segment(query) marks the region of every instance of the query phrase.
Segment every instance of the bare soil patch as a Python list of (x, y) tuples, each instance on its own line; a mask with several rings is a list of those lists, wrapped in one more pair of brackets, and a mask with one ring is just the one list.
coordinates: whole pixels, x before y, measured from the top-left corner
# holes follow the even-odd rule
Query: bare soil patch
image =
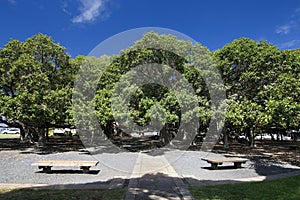
[(219, 144), (215, 146), (214, 150), (218, 152), (222, 152), (227, 153), (245, 155), (247, 158), (252, 159), (259, 157), (267, 158), (273, 160), (278, 163), (295, 165), (300, 167), (300, 142), (284, 141), (274, 141), (268, 140), (256, 141), (256, 147), (251, 147), (243, 142), (239, 142), (234, 140), (230, 141), (229, 148), (224, 150), (223, 145)]
[[(239, 155), (243, 155), (249, 159), (255, 159), (259, 157), (266, 158), (278, 163), (295, 165), (300, 167), (300, 141), (295, 142), (289, 141), (274, 141), (268, 140), (256, 141), (256, 147), (250, 147), (246, 142), (234, 140), (230, 140), (228, 149), (224, 149), (222, 144), (215, 145), (214, 150), (215, 152), (228, 154)], [(49, 153), (72, 151), (76, 151), (83, 150), (84, 146), (79, 138), (73, 137), (58, 137), (54, 138), (50, 138), (46, 143), (46, 146), (42, 148), (37, 148), (35, 144), (20, 143), (18, 139), (15, 138), (11, 139), (0, 139), (0, 150), (21, 150), (30, 149), (38, 153), (40, 152)], [(120, 138), (113, 141), (114, 144), (129, 151), (133, 152), (146, 150), (153, 149), (161, 147), (159, 141), (148, 138), (142, 138), (138, 139), (126, 138), (120, 139)], [(201, 143), (196, 145), (192, 146), (188, 149), (190, 150), (198, 151), (201, 147)]]

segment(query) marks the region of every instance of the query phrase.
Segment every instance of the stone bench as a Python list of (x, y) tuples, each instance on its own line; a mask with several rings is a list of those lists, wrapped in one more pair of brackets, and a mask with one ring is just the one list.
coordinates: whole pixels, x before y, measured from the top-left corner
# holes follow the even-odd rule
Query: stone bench
[(41, 161), (38, 161), (34, 163), (32, 163), (32, 166), (38, 166), (39, 169), (43, 169), (43, 172), (48, 173), (52, 172), (51, 171), (51, 167), (56, 166), (64, 166), (62, 167), (69, 166), (76, 166), (81, 167), (79, 168), (83, 170), (83, 173), (89, 173), (89, 169), (91, 166), (95, 166), (100, 162), (96, 161), (76, 161), (58, 160), (45, 160)]
[(206, 161), (211, 164), (211, 168), (215, 170), (216, 169), (218, 169), (218, 165), (222, 165), (225, 162), (230, 162), (234, 163), (234, 167), (236, 168), (240, 168), (243, 166), (241, 165), (245, 163), (249, 160), (248, 159), (240, 158), (211, 158), (213, 159), (206, 158), (202, 158), (202, 160)]

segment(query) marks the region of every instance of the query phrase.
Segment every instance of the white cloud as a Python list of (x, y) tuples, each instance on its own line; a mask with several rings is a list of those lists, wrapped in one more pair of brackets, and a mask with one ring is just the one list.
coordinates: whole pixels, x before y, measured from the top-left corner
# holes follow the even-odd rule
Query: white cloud
[(291, 29), (292, 29), (292, 25), (290, 24), (285, 24), (287, 25), (278, 26), (276, 30), (274, 31), (278, 34), (285, 34), (285, 35), (289, 33), (290, 33)]
[(67, 0), (66, 1), (62, 1), (61, 7), (63, 12), (69, 15), (71, 15), (71, 13), (68, 9), (69, 4)]
[(298, 44), (300, 43), (300, 40), (292, 40), (281, 44), (280, 47), (282, 49), (286, 49), (293, 48)]
[(275, 33), (283, 35), (286, 35), (290, 33), (295, 29), (299, 28), (300, 24), (300, 8), (298, 8), (298, 10), (297, 8), (291, 16), (290, 19), (291, 20), (286, 23), (286, 24), (279, 26), (277, 26), (276, 30), (275, 28)]
[(16, 0), (9, 0), (7, 1), (13, 5), (16, 5), (17, 4)]
[(91, 22), (95, 20), (96, 20), (97, 16), (98, 18), (100, 14), (103, 10), (104, 8), (104, 0), (79, 0), (81, 5), (79, 8), (80, 13), (79, 15), (74, 17), (72, 20), (73, 23), (82, 23)]

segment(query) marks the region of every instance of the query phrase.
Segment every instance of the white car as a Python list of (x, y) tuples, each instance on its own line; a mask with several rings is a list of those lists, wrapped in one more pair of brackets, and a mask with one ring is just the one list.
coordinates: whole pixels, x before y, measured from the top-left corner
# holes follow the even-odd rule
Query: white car
[(157, 139), (160, 137), (160, 132), (155, 131), (149, 128), (144, 129), (146, 130), (142, 130), (135, 132), (129, 134), (133, 137), (139, 138), (142, 137), (145, 137)]
[(20, 134), (20, 129), (18, 128), (6, 128), (2, 130), (1, 133), (2, 134)]
[(53, 135), (59, 136), (63, 136), (67, 134), (68, 136), (68, 133), (71, 137), (71, 135), (75, 135), (76, 133), (76, 129), (64, 128), (56, 128), (52, 130)]

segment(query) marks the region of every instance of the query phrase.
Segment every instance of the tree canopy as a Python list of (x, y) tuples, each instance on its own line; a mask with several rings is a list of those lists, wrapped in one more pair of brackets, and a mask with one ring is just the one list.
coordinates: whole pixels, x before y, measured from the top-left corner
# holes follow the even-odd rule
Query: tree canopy
[[(227, 110), (224, 133), (233, 132), (237, 134), (247, 133), (248, 137), (253, 139), (256, 133), (267, 132), (286, 133), (287, 130), (299, 130), (300, 118), (300, 105), (299, 101), (300, 91), (300, 55), (299, 50), (281, 50), (266, 41), (257, 41), (247, 38), (237, 39), (212, 53), (205, 47), (198, 43), (180, 40), (171, 35), (160, 35), (150, 31), (132, 46), (121, 51), (119, 55), (96, 58), (83, 56), (72, 58), (68, 55), (65, 48), (48, 36), (41, 34), (35, 35), (23, 42), (16, 40), (10, 40), (0, 51), (0, 114), (7, 117), (11, 122), (18, 120), (24, 129), (21, 135), (25, 138), (25, 132), (32, 135), (36, 138), (43, 135), (46, 128), (56, 126), (70, 126), (82, 121), (89, 116), (88, 111), (92, 112), (96, 117), (95, 121), (91, 120), (83, 126), (91, 127), (98, 122), (108, 137), (112, 137), (121, 133), (115, 130), (116, 120), (122, 122), (118, 128), (125, 131), (127, 122), (131, 122), (143, 128), (152, 125), (160, 128), (167, 143), (178, 135), (181, 125), (186, 121), (192, 120), (197, 130), (187, 129), (191, 132), (200, 133), (209, 131), (209, 124), (224, 114), (218, 110), (223, 102), (214, 103), (214, 96), (218, 96), (224, 89), (221, 83), (208, 84), (220, 74), (225, 86)], [(78, 73), (89, 73), (88, 77), (78, 77)], [(80, 88), (74, 92), (74, 83), (75, 79)], [(72, 95), (80, 99), (72, 104)], [(88, 109), (84, 109), (84, 101), (88, 101)], [(221, 91), (214, 94), (210, 90)], [(178, 90), (187, 91), (181, 93), (175, 92)], [(185, 112), (181, 110), (186, 107)]]
[(35, 136), (44, 129), (52, 125), (64, 124), (68, 121), (69, 116), (67, 111), (71, 105), (70, 96), (71, 98), (72, 87), (76, 72), (78, 67), (66, 52), (64, 47), (56, 43), (48, 36), (42, 34), (38, 34), (22, 42), (15, 40), (11, 40), (0, 51), (0, 63), (1, 79), (0, 83), (1, 93), (0, 106), (2, 115), (6, 116), (11, 120), (18, 119), (35, 130)]
[[(171, 35), (159, 35), (153, 32), (146, 34), (131, 47), (123, 51), (118, 55), (113, 57), (110, 62), (101, 73), (101, 77), (98, 84), (94, 102), (96, 115), (107, 136), (111, 137), (121, 132), (115, 132), (113, 127), (116, 121), (118, 122), (120, 131), (129, 134), (127, 127), (132, 127), (129, 131), (134, 132), (150, 126), (156, 131), (160, 131), (164, 139), (166, 144), (172, 139), (177, 136), (181, 129), (180, 126), (188, 122), (192, 122), (190, 134), (184, 136), (195, 134), (202, 128), (202, 131), (207, 130), (210, 118), (212, 116), (210, 96), (205, 81), (204, 76), (214, 75), (211, 69), (215, 66), (210, 66), (209, 59), (211, 55), (208, 49), (197, 43), (193, 44), (188, 41), (179, 40), (175, 37)], [(90, 61), (82, 70), (89, 69), (93, 65), (94, 61)], [(89, 91), (90, 84), (86, 84), (85, 88), (80, 89), (80, 91)], [(96, 69), (92, 67), (89, 74), (95, 74)], [(98, 59), (98, 66), (102, 61), (103, 57)], [(88, 80), (94, 80), (92, 76)]]
[[(299, 130), (299, 124), (300, 109), (299, 104), (299, 77), (300, 69), (299, 62), (300, 54), (296, 51), (281, 51), (275, 46), (264, 41), (259, 42), (246, 38), (241, 38), (226, 45), (221, 49), (214, 52), (214, 57), (216, 61), (217, 65), (220, 70), (227, 89), (227, 96), (229, 104), (229, 108), (227, 114), (227, 126), (232, 130), (237, 130), (250, 135), (250, 132), (254, 133), (265, 132), (271, 132), (271, 128), (284, 132), (289, 129)], [(253, 138), (253, 134), (250, 138)]]

